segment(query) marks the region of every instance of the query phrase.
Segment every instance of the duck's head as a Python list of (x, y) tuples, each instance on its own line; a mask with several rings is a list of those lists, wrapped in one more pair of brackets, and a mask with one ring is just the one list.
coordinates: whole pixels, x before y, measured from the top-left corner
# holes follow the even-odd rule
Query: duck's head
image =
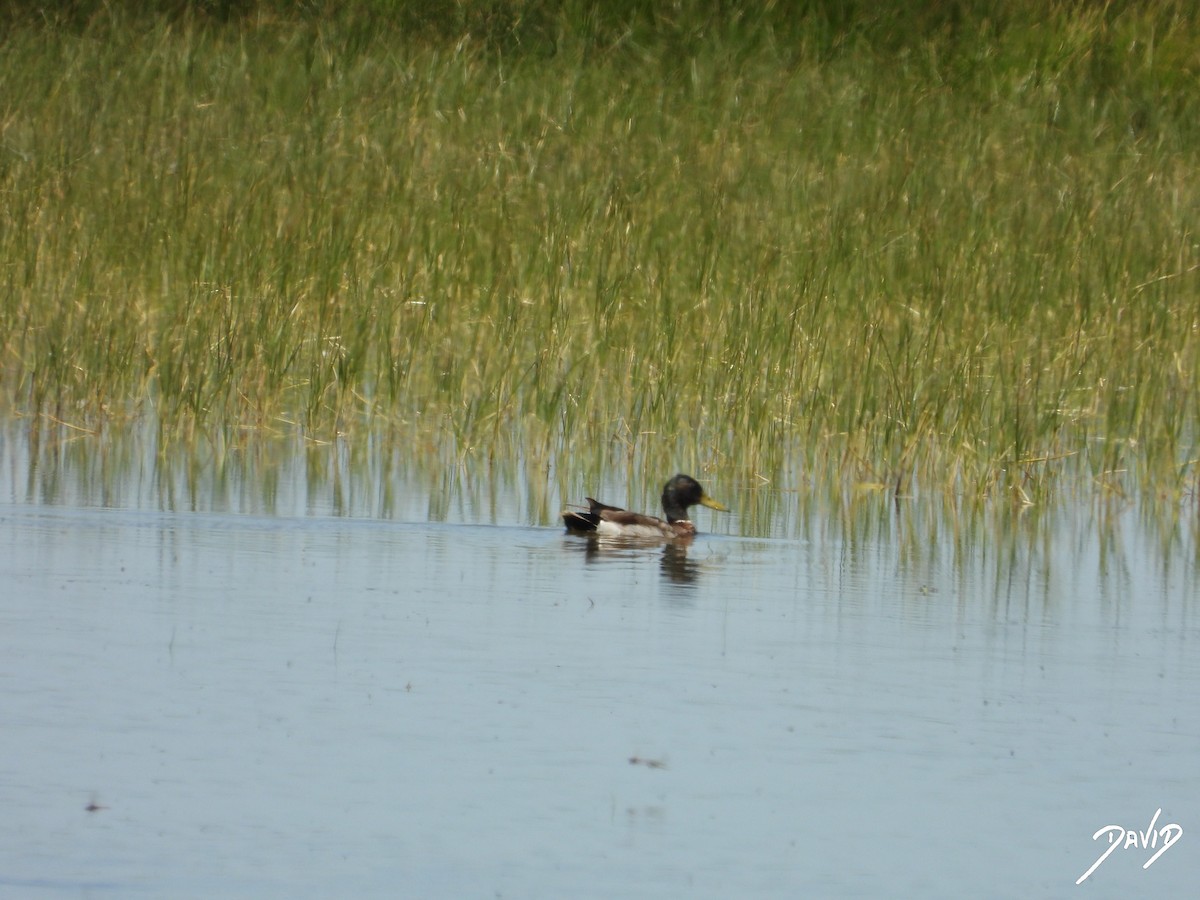
[(687, 509), (698, 504), (720, 511), (726, 511), (726, 507), (708, 495), (697, 481), (688, 475), (678, 474), (665, 484), (662, 495), (662, 504), (668, 522), (684, 521), (688, 519)]

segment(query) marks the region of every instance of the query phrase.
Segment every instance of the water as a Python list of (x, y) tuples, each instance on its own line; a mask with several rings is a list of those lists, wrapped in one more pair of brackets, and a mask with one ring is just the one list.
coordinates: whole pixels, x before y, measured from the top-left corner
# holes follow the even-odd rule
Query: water
[[(440, 483), (377, 473), (313, 479), (310, 459), (266, 493), (243, 471), (223, 488), (187, 469), (169, 477), (147, 460), (87, 468), (60, 453), (53, 466), (10, 439), (0, 454), (0, 714), (4, 746), (0, 791), (0, 896), (293, 897), (931, 897), (1192, 896), (1199, 880), (1200, 778), (1196, 777), (1200, 643), (1192, 539), (1154, 526), (1131, 506), (1104, 517), (1087, 510), (1000, 533), (939, 524), (909, 507), (876, 506), (854, 526), (785, 521), (782, 538), (738, 535), (739, 519), (700, 515), (702, 534), (690, 547), (603, 547), (533, 522), (562, 500), (550, 489), (479, 474)], [(1091, 836), (1108, 824), (1144, 831), (1178, 824), (1180, 840), (1144, 870), (1157, 847), (1118, 849), (1077, 889), (1075, 883), (1109, 844)], [(607, 498), (625, 500), (620, 485), (606, 484)]]

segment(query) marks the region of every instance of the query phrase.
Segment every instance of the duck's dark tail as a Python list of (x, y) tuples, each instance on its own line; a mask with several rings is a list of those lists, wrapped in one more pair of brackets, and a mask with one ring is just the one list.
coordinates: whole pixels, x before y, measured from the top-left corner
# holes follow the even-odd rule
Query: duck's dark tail
[(589, 512), (566, 511), (562, 515), (564, 524), (568, 531), (579, 533), (591, 533), (596, 531), (600, 518), (598, 514)]
[(587, 512), (571, 510), (563, 513), (564, 524), (569, 531), (580, 533), (588, 533), (595, 532), (601, 520), (601, 513), (605, 511), (618, 512), (623, 512), (622, 508), (605, 504), (593, 498), (587, 497), (589, 508)]

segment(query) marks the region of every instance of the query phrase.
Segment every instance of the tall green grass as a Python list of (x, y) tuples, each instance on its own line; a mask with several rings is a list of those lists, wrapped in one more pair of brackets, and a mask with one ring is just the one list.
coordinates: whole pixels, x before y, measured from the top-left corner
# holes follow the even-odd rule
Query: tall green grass
[(927, 11), (816, 3), (754, 12), (696, 2), (637, 9), (496, 2), (446, 5), (421, 28), (406, 5), (364, 4), (324, 17), (282, 5), (218, 4), (142, 17), (84, 3), (57, 21), (11, 14), (0, 55), (0, 397), (9, 415), (91, 431), (148, 418), (167, 441), (301, 433), (312, 441), (375, 436), (429, 458), (512, 458), (590, 472), (624, 470), (634, 486), (678, 469), (838, 491), (876, 487), (1038, 503), (1063, 493), (1178, 498), (1196, 488), (1200, 279), (1200, 19), (1188, 4), (1018, 4), (990, 17), (963, 3)]

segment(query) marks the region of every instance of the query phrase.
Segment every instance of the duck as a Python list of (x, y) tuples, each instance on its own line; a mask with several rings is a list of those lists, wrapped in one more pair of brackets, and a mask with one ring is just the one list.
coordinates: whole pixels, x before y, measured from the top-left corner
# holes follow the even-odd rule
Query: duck
[(669, 480), (663, 488), (661, 500), (666, 519), (627, 511), (618, 507), (608, 505), (590, 497), (586, 498), (589, 505), (588, 511), (566, 510), (562, 515), (566, 529), (573, 533), (605, 537), (675, 539), (692, 537), (696, 532), (696, 527), (688, 517), (688, 508), (698, 504), (719, 511), (727, 511), (727, 507), (709, 496), (695, 479), (685, 474), (677, 474)]

